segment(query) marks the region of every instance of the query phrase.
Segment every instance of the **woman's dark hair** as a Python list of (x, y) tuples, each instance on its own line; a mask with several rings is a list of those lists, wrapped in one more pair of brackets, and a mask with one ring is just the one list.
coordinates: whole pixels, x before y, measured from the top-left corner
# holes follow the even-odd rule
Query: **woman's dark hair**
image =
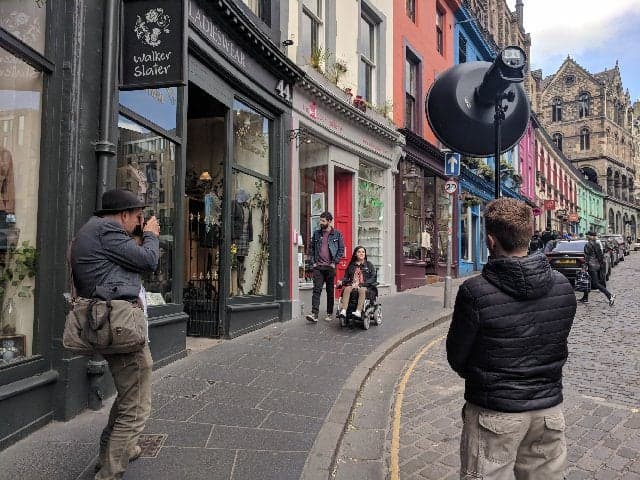
[(364, 261), (366, 262), (368, 261), (367, 257), (366, 248), (363, 246), (359, 246), (361, 245), (354, 247), (353, 253), (351, 258), (350, 263), (355, 263), (357, 260), (357, 252), (359, 249), (363, 249), (365, 253), (365, 256)]

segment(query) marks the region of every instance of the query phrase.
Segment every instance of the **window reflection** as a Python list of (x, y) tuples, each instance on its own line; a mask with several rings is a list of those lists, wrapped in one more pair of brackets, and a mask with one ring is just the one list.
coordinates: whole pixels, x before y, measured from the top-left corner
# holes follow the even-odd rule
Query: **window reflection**
[(171, 133), (175, 133), (177, 116), (177, 87), (150, 89), (119, 92), (119, 100), (120, 104), (154, 123), (163, 129)]
[(171, 285), (172, 277), (172, 262), (174, 243), (174, 213), (175, 143), (120, 115), (118, 120), (119, 134), (116, 181), (116, 187), (132, 191), (148, 206), (145, 211), (145, 217), (155, 215), (159, 220), (161, 226), (160, 237), (160, 257), (158, 269), (154, 273), (143, 276), (143, 284), (148, 293), (149, 305), (173, 302)]
[(362, 162), (359, 167), (358, 177), (358, 244), (366, 248), (368, 260), (376, 267), (379, 282), (384, 280), (383, 257), (383, 232), (382, 227), (383, 223), (384, 201), (385, 189), (383, 185), (383, 178), (384, 170)]
[(234, 157), (235, 163), (265, 175), (269, 175), (269, 148), (270, 144), (269, 133), (269, 119), (260, 114), (242, 103), (236, 100), (233, 109), (234, 139)]
[(2, 28), (35, 50), (42, 54), (44, 53), (45, 41), (46, 0), (0, 0), (0, 27)]
[[(33, 355), (34, 325), (34, 303), (37, 250), (36, 249), (41, 127), (41, 113), (42, 75), (27, 64), (0, 48), (0, 249), (0, 368)], [(6, 13), (6, 5), (2, 4), (0, 11)]]

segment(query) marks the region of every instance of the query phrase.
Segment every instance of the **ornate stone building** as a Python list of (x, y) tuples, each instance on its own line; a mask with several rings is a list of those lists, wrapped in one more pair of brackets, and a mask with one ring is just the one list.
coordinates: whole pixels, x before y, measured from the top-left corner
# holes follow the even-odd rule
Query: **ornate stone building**
[(589, 72), (568, 56), (556, 73), (543, 79), (540, 70), (532, 73), (532, 103), (544, 128), (548, 131), (555, 144), (589, 180), (600, 185), (605, 193), (604, 215), (607, 225), (607, 232), (635, 236), (640, 201), (635, 188), (638, 163), (638, 125), (628, 91), (624, 90), (617, 61), (613, 69), (593, 74)]

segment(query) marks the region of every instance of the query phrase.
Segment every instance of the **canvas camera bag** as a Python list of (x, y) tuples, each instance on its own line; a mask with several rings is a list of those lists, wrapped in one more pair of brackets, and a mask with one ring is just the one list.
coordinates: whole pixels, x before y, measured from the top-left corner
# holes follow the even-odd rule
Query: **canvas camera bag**
[(146, 342), (146, 319), (142, 308), (126, 300), (109, 300), (89, 299), (80, 297), (75, 299), (66, 317), (63, 339), (63, 347), (80, 354), (112, 354), (131, 353), (141, 350)]

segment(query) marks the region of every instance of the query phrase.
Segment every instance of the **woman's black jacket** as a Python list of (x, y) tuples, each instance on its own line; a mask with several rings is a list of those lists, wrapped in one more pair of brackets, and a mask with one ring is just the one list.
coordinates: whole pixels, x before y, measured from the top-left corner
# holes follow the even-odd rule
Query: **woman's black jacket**
[[(373, 264), (369, 261), (365, 261), (360, 267), (363, 275), (363, 285), (369, 287), (377, 286), (377, 273), (375, 268)], [(353, 281), (356, 269), (357, 264), (355, 262), (351, 262), (348, 266), (346, 270), (344, 278), (342, 280), (342, 285), (350, 285)]]
[(551, 268), (544, 254), (537, 253), (526, 257), (503, 257), (489, 260), (481, 274), (464, 282), (458, 292), (447, 340), (447, 357), (450, 365), (465, 381), (465, 400), (478, 406), (502, 412), (522, 412), (552, 407), (562, 402), (562, 369), (568, 354), (567, 339), (576, 311), (576, 298), (572, 287), (566, 277)]

